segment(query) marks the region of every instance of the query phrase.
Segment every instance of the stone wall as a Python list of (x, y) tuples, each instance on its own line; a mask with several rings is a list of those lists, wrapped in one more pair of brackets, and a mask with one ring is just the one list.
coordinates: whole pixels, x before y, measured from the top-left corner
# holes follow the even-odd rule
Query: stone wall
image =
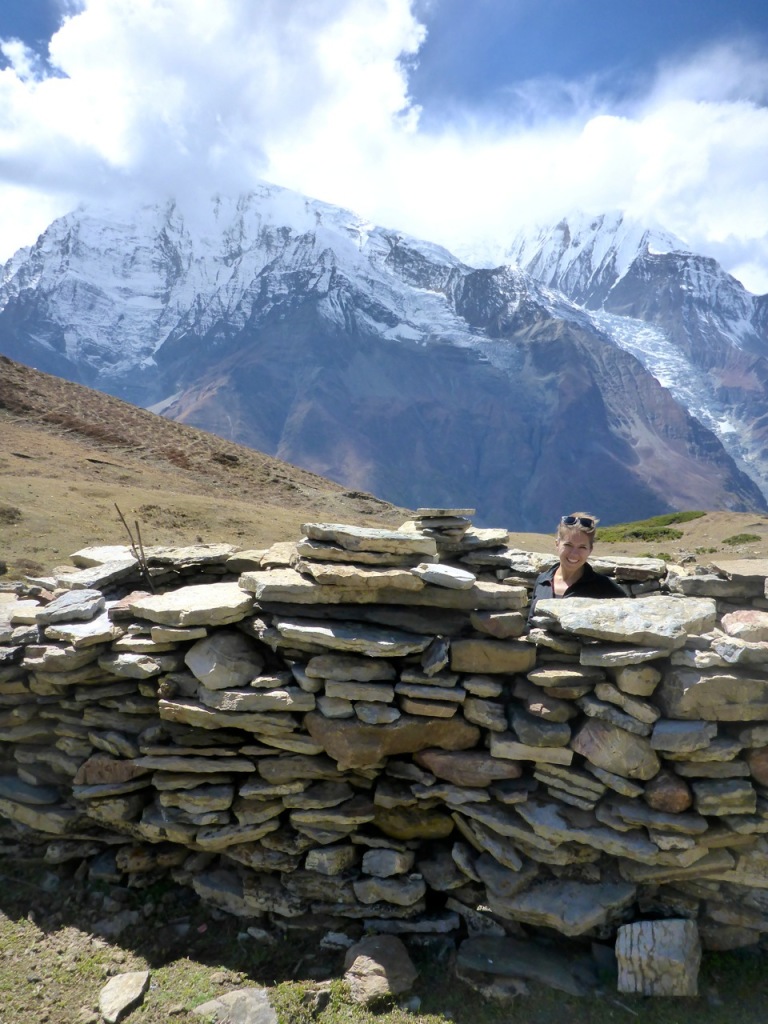
[(44, 843), (50, 862), (107, 853), (119, 874), (166, 871), (226, 912), (292, 927), (343, 921), (375, 932), (466, 935), (459, 955), (467, 974), (487, 969), (487, 942), (551, 934), (613, 941), (622, 928), (653, 919), (692, 922), (705, 949), (759, 945), (768, 929), (768, 563), (758, 560), (722, 561), (704, 573), (651, 559), (593, 559), (596, 569), (616, 575), (632, 600), (546, 600), (528, 634), (525, 619), (531, 582), (554, 558), (508, 548), (506, 531), (474, 529), (467, 510), (432, 509), (392, 532), (310, 523), (301, 541), (250, 553), (225, 545), (147, 550), (144, 572), (127, 549), (87, 549), (72, 556), (73, 564), (6, 594), (0, 605), (0, 812), (5, 850), (23, 842)]

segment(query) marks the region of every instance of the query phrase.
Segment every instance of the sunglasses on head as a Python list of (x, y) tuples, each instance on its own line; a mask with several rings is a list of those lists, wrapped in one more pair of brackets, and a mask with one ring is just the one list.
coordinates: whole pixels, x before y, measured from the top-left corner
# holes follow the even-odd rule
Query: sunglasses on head
[(595, 520), (590, 517), (586, 517), (569, 515), (565, 515), (561, 517), (561, 524), (569, 527), (580, 526), (588, 530), (593, 530), (595, 527)]

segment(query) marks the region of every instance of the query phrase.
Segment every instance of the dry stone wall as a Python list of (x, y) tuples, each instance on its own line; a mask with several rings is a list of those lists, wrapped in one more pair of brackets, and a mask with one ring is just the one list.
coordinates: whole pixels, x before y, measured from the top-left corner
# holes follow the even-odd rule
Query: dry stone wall
[[(528, 633), (525, 614), (533, 579), (553, 558), (509, 548), (506, 531), (475, 529), (468, 510), (429, 509), (396, 531), (310, 523), (300, 541), (250, 553), (224, 545), (148, 550), (144, 572), (127, 549), (87, 549), (72, 556), (73, 564), (6, 594), (0, 605), (0, 815), (5, 849), (21, 842), (45, 843), (49, 861), (108, 854), (120, 874), (166, 871), (226, 912), (294, 927), (342, 921), (379, 932), (465, 936), (458, 960), (468, 976), (488, 968), (490, 941), (498, 964), (526, 960), (525, 940), (552, 930), (575, 939), (621, 940), (622, 951), (642, 947), (631, 930), (655, 919), (683, 932), (697, 966), (700, 947), (719, 950), (760, 944), (768, 929), (768, 562), (724, 561), (694, 572), (653, 559), (594, 559), (595, 567), (620, 579), (632, 599), (543, 601)], [(623, 971), (647, 987), (654, 970), (629, 961)], [(689, 974), (679, 991), (696, 988)]]

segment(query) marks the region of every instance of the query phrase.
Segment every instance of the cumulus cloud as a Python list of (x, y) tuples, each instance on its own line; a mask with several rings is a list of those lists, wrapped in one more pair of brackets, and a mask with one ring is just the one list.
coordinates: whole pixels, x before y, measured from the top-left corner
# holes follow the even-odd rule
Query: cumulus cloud
[(491, 109), (454, 111), (450, 120), (423, 117), (409, 94), (408, 70), (427, 34), (410, 0), (216, 0), (83, 0), (50, 41), (47, 68), (17, 41), (0, 41), (0, 245), (2, 258), (79, 199), (193, 197), (246, 189), (261, 177), (355, 210), (376, 221), (456, 247), (484, 243), (501, 252), (522, 222), (558, 219), (574, 207), (592, 213), (618, 208), (661, 224), (702, 251), (715, 255), (755, 290), (768, 291), (768, 57), (742, 43), (719, 46), (663, 68), (632, 95), (615, 100), (602, 82), (520, 82)]

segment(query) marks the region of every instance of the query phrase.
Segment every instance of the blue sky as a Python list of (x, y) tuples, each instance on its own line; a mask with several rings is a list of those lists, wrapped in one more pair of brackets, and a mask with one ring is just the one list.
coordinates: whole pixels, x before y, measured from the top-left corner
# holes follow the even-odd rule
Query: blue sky
[(33, 240), (52, 219), (86, 200), (128, 204), (176, 196), (188, 203), (201, 202), (216, 191), (240, 191), (261, 177), (353, 209), (374, 221), (461, 249), (484, 249), (498, 259), (522, 223), (556, 221), (573, 209), (593, 213), (619, 209), (644, 222), (659, 224), (720, 261), (754, 291), (768, 291), (768, 3), (739, 0), (250, 0), (4, 0), (0, 8), (0, 259)]
[(765, 49), (768, 45), (768, 4), (757, 0), (445, 0), (416, 6), (425, 14), (429, 32), (410, 83), (416, 102), (444, 109), (456, 104), (503, 105), (521, 81), (548, 78), (576, 82), (595, 76), (606, 90), (619, 97), (643, 88), (661, 61), (680, 59), (716, 42), (752, 38)]
[(61, 16), (61, 7), (53, 0), (5, 0), (0, 9), (0, 35), (7, 37), (18, 37), (44, 54), (49, 39), (58, 27)]

